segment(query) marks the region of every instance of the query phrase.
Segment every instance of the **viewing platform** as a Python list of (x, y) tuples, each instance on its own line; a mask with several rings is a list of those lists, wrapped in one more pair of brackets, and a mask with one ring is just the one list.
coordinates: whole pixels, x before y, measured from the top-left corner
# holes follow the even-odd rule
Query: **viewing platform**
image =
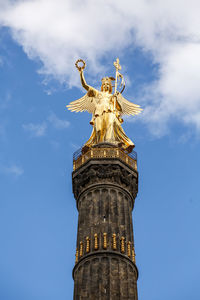
[(125, 163), (133, 169), (137, 171), (137, 153), (134, 151), (130, 152), (132, 153), (127, 153), (121, 148), (109, 143), (100, 143), (96, 145), (83, 151), (83, 147), (74, 152), (73, 157), (73, 171), (77, 170), (80, 167), (88, 161), (92, 159), (98, 158), (99, 159), (106, 159), (106, 158), (110, 159), (114, 159), (118, 158), (120, 160)]

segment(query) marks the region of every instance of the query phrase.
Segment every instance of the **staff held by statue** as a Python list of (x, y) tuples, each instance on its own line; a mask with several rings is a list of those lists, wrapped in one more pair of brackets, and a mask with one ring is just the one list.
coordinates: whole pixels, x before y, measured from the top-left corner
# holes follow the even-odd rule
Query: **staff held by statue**
[(115, 82), (114, 99), (114, 111), (116, 111), (116, 105), (117, 95), (117, 91), (118, 79), (122, 79), (121, 80), (120, 88), (121, 87), (123, 86), (123, 87), (120, 93), (122, 93), (124, 91), (125, 87), (125, 82), (122, 74), (118, 72), (120, 71), (118, 70), (121, 70), (121, 65), (119, 63), (119, 59), (118, 57), (114, 63), (113, 63), (116, 69)]

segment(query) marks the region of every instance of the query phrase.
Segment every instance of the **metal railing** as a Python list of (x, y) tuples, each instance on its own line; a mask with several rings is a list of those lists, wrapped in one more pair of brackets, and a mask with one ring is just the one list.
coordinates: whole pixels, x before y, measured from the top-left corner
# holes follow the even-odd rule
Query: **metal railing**
[(137, 170), (137, 153), (133, 150), (132, 153), (125, 153), (121, 148), (113, 147), (109, 147), (103, 146), (105, 147), (99, 147), (99, 149), (97, 145), (97, 147), (89, 148), (86, 152), (82, 153), (82, 148), (78, 149), (73, 155), (73, 170), (75, 170), (88, 161), (88, 160), (96, 158), (118, 158), (134, 169)]

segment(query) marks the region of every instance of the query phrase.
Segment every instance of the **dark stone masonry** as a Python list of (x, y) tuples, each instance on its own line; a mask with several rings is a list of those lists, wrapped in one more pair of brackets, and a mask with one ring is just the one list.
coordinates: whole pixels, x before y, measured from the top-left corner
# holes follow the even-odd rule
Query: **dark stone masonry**
[(135, 262), (135, 256), (133, 232), (132, 217), (132, 212), (138, 189), (138, 174), (136, 169), (127, 164), (118, 157), (92, 157), (75, 170), (72, 175), (73, 185), (73, 190), (79, 214), (77, 240), (76, 259), (75, 266), (73, 270), (74, 286), (74, 299), (77, 300), (137, 300), (137, 285), (138, 271)]

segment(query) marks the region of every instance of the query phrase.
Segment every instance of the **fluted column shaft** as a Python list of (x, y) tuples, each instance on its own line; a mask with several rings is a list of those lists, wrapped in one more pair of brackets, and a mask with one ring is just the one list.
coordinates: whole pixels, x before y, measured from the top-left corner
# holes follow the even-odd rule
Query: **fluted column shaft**
[(76, 262), (73, 272), (74, 282), (74, 300), (80, 300), (84, 299), (95, 300), (101, 299), (104, 300), (131, 300), (137, 300), (137, 282), (138, 272), (135, 263), (134, 241), (133, 236), (132, 211), (137, 191), (138, 176), (137, 172), (118, 159), (98, 159), (96, 158), (89, 161), (73, 173), (73, 189), (77, 204), (77, 208), (79, 212), (77, 239)]

